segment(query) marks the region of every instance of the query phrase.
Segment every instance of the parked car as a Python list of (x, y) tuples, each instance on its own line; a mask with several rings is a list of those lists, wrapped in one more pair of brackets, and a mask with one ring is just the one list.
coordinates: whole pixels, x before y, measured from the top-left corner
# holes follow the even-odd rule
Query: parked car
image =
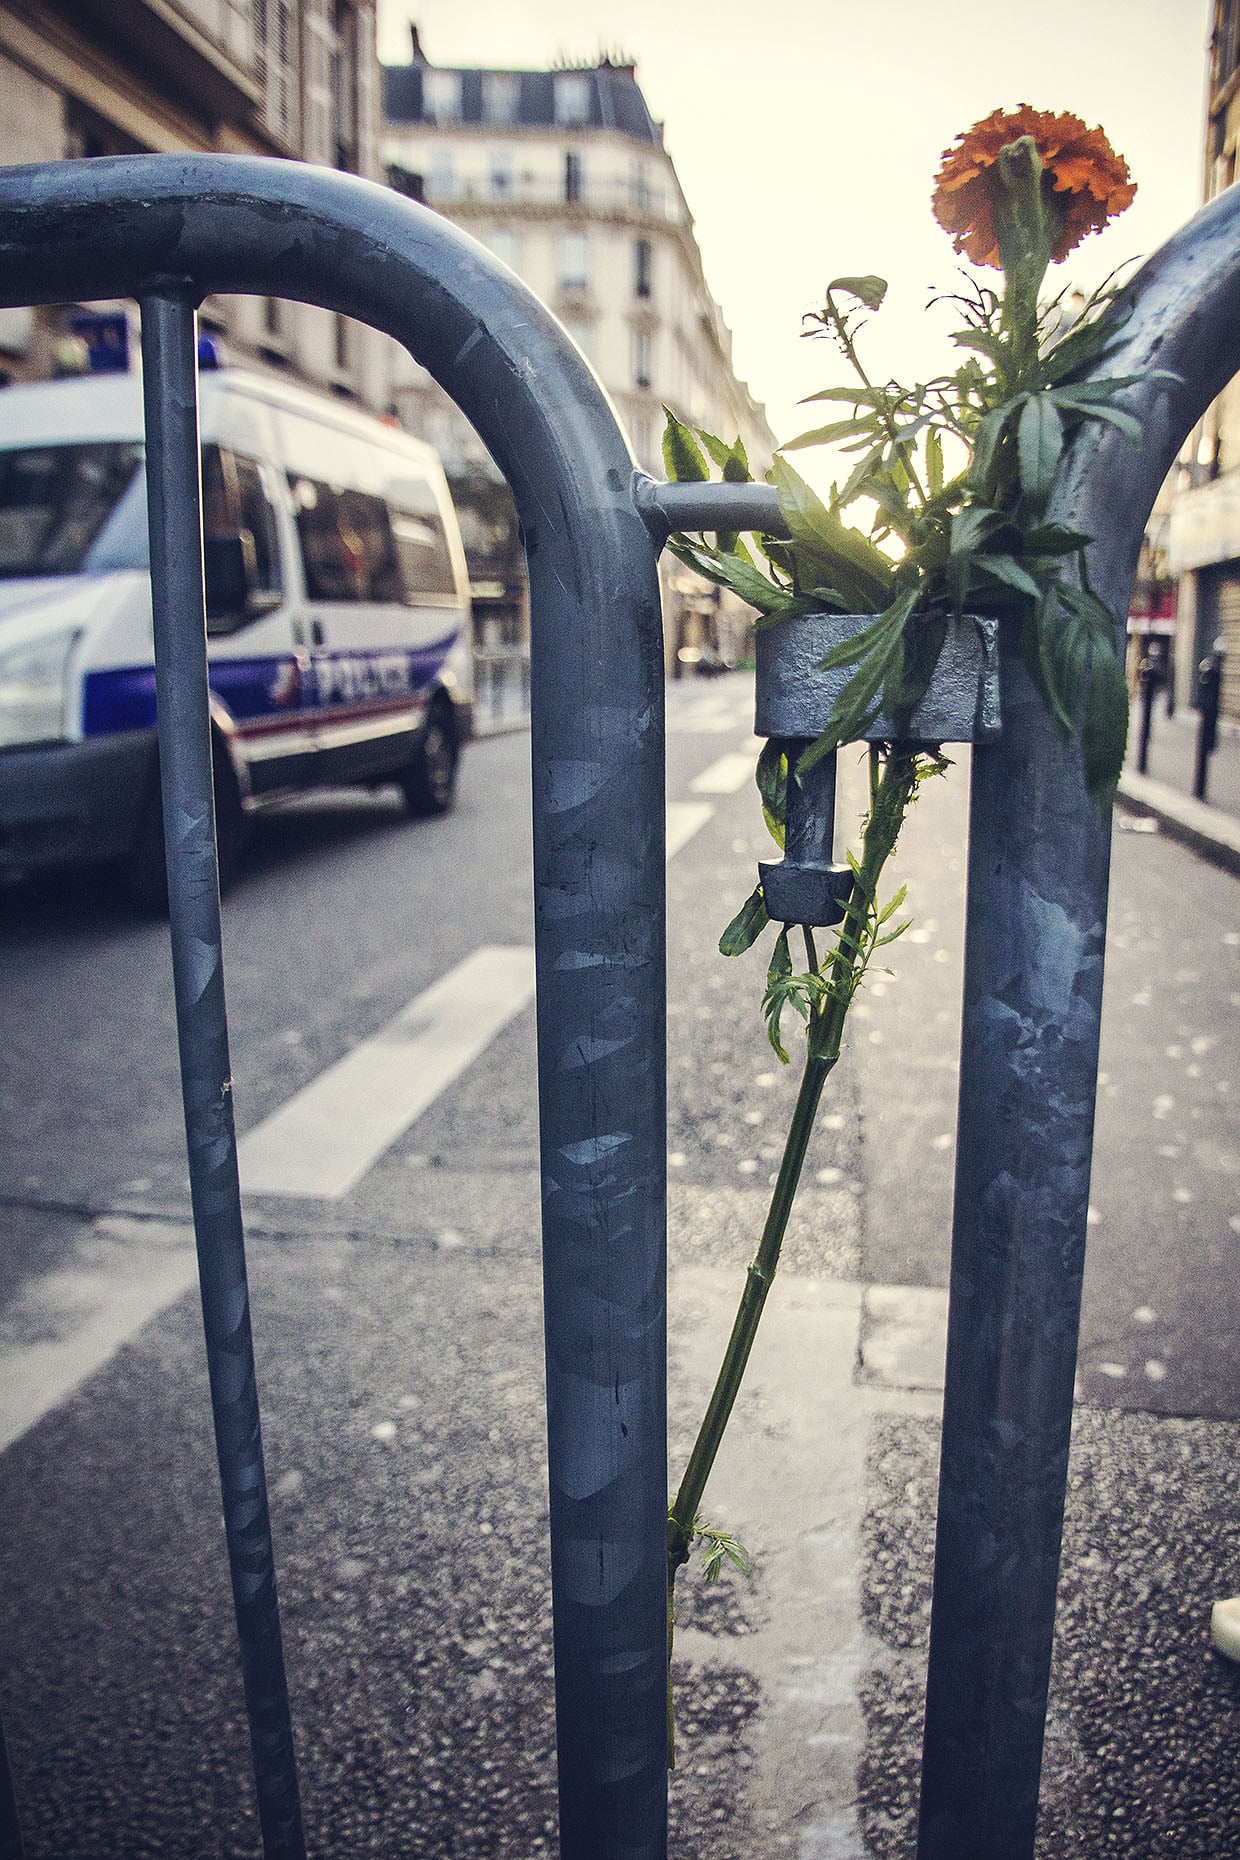
[[(396, 428), (272, 378), (219, 370), (201, 379), (202, 496), (211, 718), (222, 878), (235, 871), (246, 816), (271, 798), (323, 783), (400, 784), (411, 813), (438, 813), (450, 808), (472, 708), (469, 593), (463, 551), (443, 471), (434, 452)], [(140, 386), (138, 378), (101, 376), (11, 388), (0, 393), (0, 869), (117, 861), (136, 902), (157, 908), (165, 899)]]

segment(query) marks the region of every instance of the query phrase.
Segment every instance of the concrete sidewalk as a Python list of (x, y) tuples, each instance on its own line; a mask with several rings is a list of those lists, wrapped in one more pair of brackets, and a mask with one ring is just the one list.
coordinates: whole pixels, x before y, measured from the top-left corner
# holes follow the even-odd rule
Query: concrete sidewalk
[(1136, 772), (1139, 711), (1134, 705), (1130, 730), (1128, 764), (1121, 779), (1117, 801), (1123, 811), (1155, 822), (1161, 831), (1191, 847), (1198, 855), (1240, 876), (1240, 727), (1220, 722), (1218, 744), (1208, 763), (1206, 801), (1194, 799), (1192, 792), (1199, 718), (1195, 711), (1182, 709), (1169, 719), (1160, 702), (1155, 702), (1145, 775)]

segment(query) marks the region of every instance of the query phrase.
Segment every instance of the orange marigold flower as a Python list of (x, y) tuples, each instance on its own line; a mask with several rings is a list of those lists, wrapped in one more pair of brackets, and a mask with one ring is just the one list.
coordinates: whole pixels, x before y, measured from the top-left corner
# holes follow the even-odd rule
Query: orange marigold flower
[(1101, 128), (1089, 129), (1075, 114), (1054, 114), (1023, 105), (1016, 112), (995, 111), (962, 136), (944, 153), (932, 200), (935, 217), (953, 237), (954, 248), (979, 265), (1002, 268), (993, 219), (991, 190), (998, 178), (990, 174), (1002, 147), (1028, 135), (1036, 142), (1061, 223), (1052, 248), (1052, 260), (1060, 261), (1088, 234), (1099, 229), (1130, 205), (1136, 191), (1125, 161), (1114, 151)]

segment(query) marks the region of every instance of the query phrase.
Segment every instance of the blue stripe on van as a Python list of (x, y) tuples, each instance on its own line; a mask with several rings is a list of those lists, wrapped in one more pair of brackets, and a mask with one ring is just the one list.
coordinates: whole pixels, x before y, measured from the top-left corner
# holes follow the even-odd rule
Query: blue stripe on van
[[(372, 695), (381, 699), (418, 694), (433, 682), (459, 636), (455, 632), (410, 652), (396, 650), (317, 653), (306, 674), (292, 655), (211, 662), (210, 685), (237, 723), (284, 717), (303, 720), (355, 706)], [(156, 721), (155, 674), (152, 665), (88, 672), (83, 684), (83, 733), (94, 736), (153, 727)]]

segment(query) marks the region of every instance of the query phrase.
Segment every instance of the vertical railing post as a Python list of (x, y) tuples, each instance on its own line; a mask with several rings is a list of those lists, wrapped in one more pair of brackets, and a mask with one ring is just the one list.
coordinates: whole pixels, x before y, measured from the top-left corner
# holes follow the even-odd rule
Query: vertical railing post
[(224, 992), (204, 605), (196, 355), (196, 312), (188, 298), (156, 294), (141, 299), (148, 503), (161, 781), (175, 994), (191, 1191), (217, 1455), (265, 1860), (303, 1860), (305, 1854), (276, 1589), (249, 1312)]
[(0, 1725), (0, 1860), (23, 1860), (24, 1852), (15, 1788), (3, 1729)]
[(1070, 1433), (1091, 1154), (1108, 870), (1108, 838), (1086, 800), (1079, 762), (1055, 740), (1017, 645), (1002, 629), (1003, 736), (973, 753), (962, 1051), (950, 1308), (919, 1845), (920, 1860), (1028, 1860), (1034, 1839)]

